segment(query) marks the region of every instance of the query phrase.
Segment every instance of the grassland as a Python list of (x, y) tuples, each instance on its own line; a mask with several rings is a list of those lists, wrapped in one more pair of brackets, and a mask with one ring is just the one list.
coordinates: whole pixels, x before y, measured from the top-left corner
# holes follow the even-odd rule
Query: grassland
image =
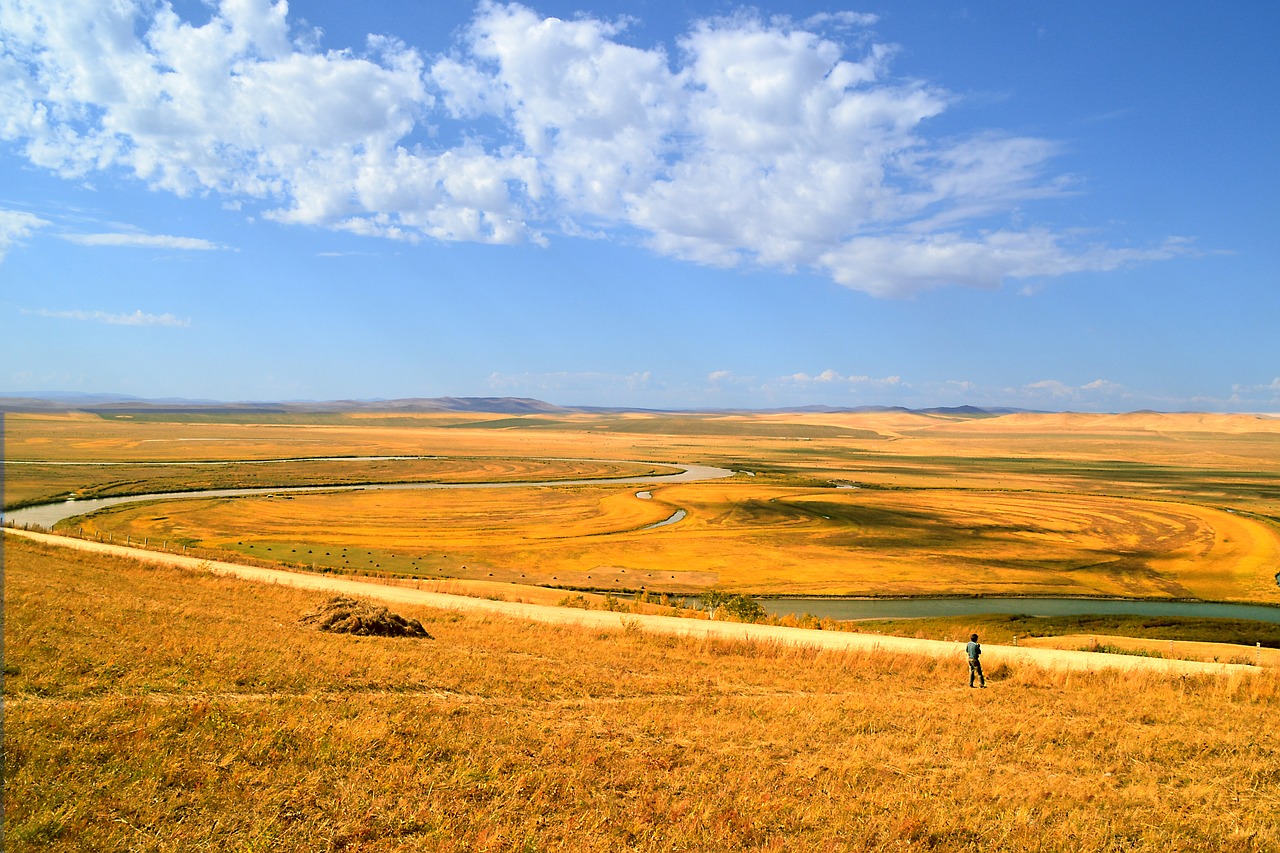
[(677, 469), (659, 465), (585, 460), (512, 459), (496, 457), (374, 458), (352, 457), (242, 461), (71, 463), (10, 461), (5, 468), (5, 509), (11, 509), (72, 498), (76, 499), (231, 488), (318, 486), (345, 486), (374, 483), (423, 483), (536, 482), (642, 476), (655, 473), (675, 473)]
[(5, 844), (7, 850), (765, 850), (1271, 850), (1280, 845), (1280, 737), (1272, 723), (1280, 709), (1280, 680), (1274, 670), (1218, 679), (992, 668), (992, 689), (972, 692), (951, 663), (881, 654), (847, 654), (534, 625), (425, 610), (403, 611), (423, 621), (435, 640), (409, 641), (317, 634), (296, 621), (319, 602), (315, 595), (6, 539)]
[[(90, 537), (108, 531), (140, 541), (145, 537), (310, 566), (428, 576), (486, 577), (559, 586), (684, 591), (710, 587), (765, 594), (951, 594), (1098, 595), (1280, 601), (1273, 573), (1280, 564), (1280, 541), (1269, 529), (1251, 519), (1207, 507), (1092, 495), (934, 490), (908, 492), (790, 489), (740, 481), (652, 487), (650, 500), (637, 500), (633, 488), (579, 487), (503, 490), (500, 496), (472, 491), (354, 492), (210, 499), (126, 506), (76, 522)], [(678, 526), (649, 529), (679, 507), (688, 514)]]
[[(5, 539), (5, 850), (806, 850), (1280, 850), (1280, 673), (1271, 654), (1253, 674), (1213, 678), (1047, 671), (990, 657), (991, 690), (976, 690), (945, 660), (600, 631), (406, 607), (436, 639), (417, 641), (319, 635), (296, 622), (324, 596)], [(1129, 595), (1280, 602), (1280, 420), (1202, 415), (1019, 415), (982, 419), (890, 413), (665, 415), (291, 414), (9, 415), (4, 460), (43, 463), (5, 466), (5, 505), (62, 496), (227, 486), (527, 480), (619, 476), (686, 461), (742, 470), (733, 480), (636, 488), (559, 486), (464, 492), (355, 492), (134, 504), (78, 520), (68, 527), (261, 564), (429, 578), (496, 598), (531, 594), (550, 604), (567, 593), (514, 584), (679, 592), (703, 589), (777, 593)], [(873, 630), (943, 639), (979, 632), (989, 642), (1102, 642), (1128, 653), (1208, 654), (1232, 661), (1248, 649), (1189, 647), (1203, 640), (1232, 640), (1233, 625), (1161, 621), (979, 617), (877, 623)], [(651, 528), (678, 508), (688, 513), (680, 524)], [(1237, 625), (1240, 640), (1260, 638), (1258, 626)], [(581, 460), (644, 459), (639, 467)]]
[[(118, 507), (67, 526), (94, 535), (176, 543), (221, 554), (317, 569), (532, 582), (565, 587), (693, 592), (708, 588), (771, 594), (999, 594), (1167, 597), (1280, 602), (1280, 420), (1194, 415), (1013, 415), (985, 420), (890, 413), (869, 414), (484, 416), (435, 414), (422, 418), (326, 415), (322, 420), (266, 423), (155, 419), (143, 422), (78, 415), (11, 416), (7, 432), (7, 460), (125, 464), (121, 467), (7, 465), (6, 502), (78, 489), (83, 493), (213, 485), (549, 479), (634, 473), (633, 467), (573, 461), (588, 458), (719, 464), (744, 472), (732, 481), (663, 485), (643, 502), (629, 489), (602, 486), (482, 492), (337, 493)], [(300, 456), (434, 455), (442, 459), (296, 462)], [(676, 526), (646, 529), (678, 509), (688, 513)]]

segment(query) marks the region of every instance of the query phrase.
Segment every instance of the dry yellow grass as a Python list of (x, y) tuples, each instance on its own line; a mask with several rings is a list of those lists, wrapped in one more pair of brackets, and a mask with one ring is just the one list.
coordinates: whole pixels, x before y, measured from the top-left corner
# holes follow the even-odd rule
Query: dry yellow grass
[(64, 500), (71, 493), (80, 498), (232, 488), (363, 484), (368, 483), (422, 483), (539, 482), (643, 476), (655, 473), (678, 473), (678, 469), (663, 465), (599, 460), (516, 459), (490, 456), (478, 457), (455, 456), (426, 458), (370, 458), (348, 457), (239, 462), (139, 462), (102, 464), (10, 461), (5, 467), (4, 500), (7, 507)]
[[(133, 539), (189, 541), (263, 558), (346, 569), (482, 577), (566, 586), (688, 591), (713, 586), (757, 593), (910, 595), (948, 593), (1141, 596), (1280, 601), (1273, 573), (1280, 560), (1280, 538), (1274, 529), (1250, 518), (1198, 505), (1093, 495), (955, 490), (890, 491), (780, 488), (741, 479), (650, 488), (652, 500), (636, 499), (633, 488), (569, 487), (489, 491), (365, 492), (188, 501), (121, 508), (84, 528), (93, 537), (99, 524)], [(688, 515), (674, 526), (646, 529), (680, 508)]]
[(1280, 681), (1274, 672), (1217, 679), (1047, 672), (1028, 667), (992, 673), (992, 689), (968, 691), (964, 674), (948, 663), (882, 654), (834, 654), (764, 645), (697, 641), (536, 625), (415, 610), (436, 641), (385, 640), (317, 634), (295, 621), (318, 602), (316, 595), (9, 541), (6, 553), (5, 849), (282, 850), (717, 850), (1268, 851), (1280, 847), (1280, 736), (1272, 723), (1280, 706)]
[[(674, 416), (635, 414), (508, 417), (495, 415), (333, 416), (323, 423), (175, 423), (105, 420), (83, 416), (13, 416), (9, 422), (6, 457), (99, 460), (263, 458), (300, 455), (434, 453), (455, 458), (418, 478), (513, 477), (528, 469), (482, 470), (473, 461), (551, 456), (703, 462), (752, 471), (732, 482), (663, 486), (648, 503), (635, 500), (630, 490), (539, 490), (527, 493), (352, 495), (135, 507), (91, 521), (114, 535), (203, 543), (254, 557), (340, 569), (548, 581), (563, 585), (690, 590), (714, 584), (755, 592), (900, 594), (983, 593), (1161, 596), (1280, 601), (1274, 574), (1280, 554), (1280, 420), (1241, 416), (1171, 415), (1015, 415), (979, 420), (903, 413)], [(690, 513), (679, 525), (640, 531), (678, 506)], [(299, 467), (260, 466), (287, 483), (309, 476)], [(371, 464), (351, 478), (395, 479)], [(832, 489), (832, 484), (859, 484), (858, 490)]]
[(1236, 644), (1149, 639), (1095, 634), (1064, 634), (1052, 637), (1021, 638), (1018, 645), (1026, 647), (1073, 650), (1105, 648), (1123, 653), (1144, 654), (1165, 659), (1246, 664), (1265, 667), (1280, 667), (1280, 649), (1264, 648)]
[[(6, 416), (6, 459), (54, 459), (72, 461), (160, 461), (230, 459), (270, 459), (301, 456), (400, 455), (500, 456), (510, 458), (556, 457), (649, 458), (643, 449), (667, 444), (663, 437), (588, 433), (589, 438), (574, 430), (512, 430), (466, 426), (494, 420), (495, 416), (445, 413), (427, 418), (405, 418), (410, 424), (387, 425), (384, 418), (372, 419), (351, 415), (316, 424), (303, 417), (277, 423), (224, 423), (115, 420), (80, 414), (58, 415), (11, 414)], [(590, 418), (580, 418), (584, 432), (590, 429)], [(640, 450), (643, 456), (629, 455)]]

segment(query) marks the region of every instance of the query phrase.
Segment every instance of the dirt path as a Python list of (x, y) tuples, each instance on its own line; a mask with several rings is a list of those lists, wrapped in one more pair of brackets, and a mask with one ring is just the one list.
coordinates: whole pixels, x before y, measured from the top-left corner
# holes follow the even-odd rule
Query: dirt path
[[(456, 611), (490, 613), (518, 619), (612, 630), (634, 629), (663, 634), (800, 645), (837, 650), (877, 650), (955, 659), (958, 672), (964, 668), (963, 645), (953, 642), (652, 615), (631, 614), (489, 600), (324, 575), (248, 566), (47, 534), (6, 528), (4, 533), (52, 545), (210, 572), (255, 582), (285, 585), (310, 590), (360, 596), (390, 603), (411, 604)], [(1181, 661), (1056, 649), (984, 645), (984, 664), (988, 670), (1000, 663), (1027, 663), (1048, 668), (1079, 670), (1113, 669), (1181, 674), (1220, 674), (1258, 671), (1253, 667), (1235, 664)]]

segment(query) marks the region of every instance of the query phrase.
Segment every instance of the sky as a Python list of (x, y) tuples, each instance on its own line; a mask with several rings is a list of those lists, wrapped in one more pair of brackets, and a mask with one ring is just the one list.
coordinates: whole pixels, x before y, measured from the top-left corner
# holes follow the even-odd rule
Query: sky
[(0, 0), (0, 394), (101, 393), (241, 402), (506, 395), (576, 405), (685, 409), (826, 406), (1004, 406), (1043, 410), (1280, 412), (1280, 3), (890, 2), (843, 8), (799, 0), (752, 6), (691, 0), (510, 3), (221, 0)]

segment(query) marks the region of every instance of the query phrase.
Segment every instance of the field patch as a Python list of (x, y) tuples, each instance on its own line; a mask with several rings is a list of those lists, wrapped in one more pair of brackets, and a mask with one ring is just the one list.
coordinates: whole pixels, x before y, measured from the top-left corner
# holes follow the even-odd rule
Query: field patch
[[(1280, 538), (1272, 527), (1247, 516), (1196, 505), (1108, 496), (1010, 491), (950, 490), (794, 489), (741, 479), (651, 487), (651, 499), (641, 501), (629, 487), (584, 486), (465, 491), (351, 492), (193, 500), (123, 507), (89, 517), (84, 526), (131, 536), (187, 542), (309, 568), (368, 574), (469, 578), (587, 588), (692, 592), (713, 586), (742, 592), (874, 595), (980, 594), (1077, 595), (1280, 601), (1271, 567), (1280, 562)], [(654, 528), (677, 508), (687, 513), (678, 523)]]
[(678, 473), (675, 467), (658, 464), (582, 459), (541, 459), (448, 456), (384, 458), (359, 456), (237, 461), (70, 463), (11, 460), (5, 462), (3, 487), (6, 509), (61, 500), (172, 492), (185, 492), (231, 488), (283, 488), (301, 486), (338, 486), (385, 483), (468, 483), (537, 482), (630, 477)]
[[(1280, 594), (1280, 421), (1252, 417), (1020, 415), (976, 419), (902, 412), (729, 414), (567, 413), (516, 416), (467, 412), (395, 417), (343, 414), (322, 422), (280, 415), (271, 423), (106, 420), (90, 416), (15, 415), (7, 420), (7, 458), (47, 463), (42, 467), (6, 466), (8, 499), (228, 485), (346, 484), (381, 481), (509, 481), (610, 476), (667, 470), (663, 463), (717, 464), (744, 472), (728, 482), (661, 485), (643, 502), (623, 487), (558, 488), (465, 495), (416, 493), (282, 496), (118, 509), (83, 522), (86, 531), (328, 571), (598, 588), (694, 591), (714, 586), (735, 591), (784, 594), (979, 594), (1189, 597), (1274, 602)], [(302, 456), (373, 456), (416, 455), (418, 459), (300, 462)], [(582, 458), (652, 460), (639, 466), (580, 462)], [(680, 510), (687, 514), (676, 524), (650, 528)]]

